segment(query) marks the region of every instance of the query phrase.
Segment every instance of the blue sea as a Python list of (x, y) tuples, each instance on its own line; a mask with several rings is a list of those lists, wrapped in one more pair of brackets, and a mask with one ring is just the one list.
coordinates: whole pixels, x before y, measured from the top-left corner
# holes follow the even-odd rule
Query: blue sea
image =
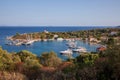
[[(28, 46), (20, 45), (22, 46), (13, 46), (5, 45), (6, 41), (6, 37), (9, 36), (15, 35), (17, 33), (26, 33), (37, 32), (41, 32), (45, 30), (49, 31), (50, 32), (61, 32), (74, 31), (85, 30), (89, 30), (99, 28), (108, 28), (103, 26), (93, 27), (91, 27), (87, 26), (89, 27), (75, 26), (57, 26), (52, 27), (48, 26), (50, 27), (40, 26), (41, 27), (32, 26), (28, 27), (30, 26), (25, 27), (21, 26), (18, 27), (17, 25), (17, 27), (13, 26), (15, 27), (9, 26), (10, 27), (2, 26), (0, 28), (0, 45), (3, 49), (8, 51), (9, 52), (18, 52), (22, 50), (26, 50), (30, 51), (38, 56), (40, 56), (43, 52), (47, 52), (54, 51), (58, 56), (59, 57), (64, 60), (68, 58), (68, 56), (61, 55), (60, 52), (61, 51), (66, 50), (68, 47), (66, 45), (67, 42), (65, 41), (57, 41), (41, 42), (41, 41), (33, 43), (32, 45)], [(81, 41), (77, 41), (78, 45), (77, 43), (78, 46), (82, 46), (86, 48), (87, 50), (87, 51), (91, 52), (91, 51), (93, 52), (97, 50), (95, 49), (99, 46), (97, 45), (91, 45), (86, 42)], [(71, 56), (74, 57), (75, 57), (79, 55), (78, 53), (75, 53)]]

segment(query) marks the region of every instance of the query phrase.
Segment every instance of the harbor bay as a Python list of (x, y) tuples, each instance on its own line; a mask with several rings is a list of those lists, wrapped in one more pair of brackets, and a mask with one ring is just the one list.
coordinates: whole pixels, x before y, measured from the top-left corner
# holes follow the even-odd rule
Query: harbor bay
[[(76, 27), (72, 26), (74, 27), (13, 27), (9, 28), (8, 26), (8, 28), (6, 27), (2, 28), (4, 27), (1, 27), (1, 32), (0, 36), (1, 36), (0, 40), (0, 44), (2, 47), (4, 49), (10, 52), (17, 52), (22, 50), (26, 50), (30, 51), (38, 56), (40, 56), (43, 52), (47, 52), (54, 51), (58, 56), (59, 57), (64, 60), (68, 59), (68, 56), (61, 55), (60, 52), (61, 51), (67, 50), (68, 48), (68, 46), (66, 45), (68, 41), (67, 40), (59, 41), (56, 40), (52, 41), (38, 41), (31, 44), (33, 45), (25, 45), (27, 46), (23, 45), (18, 46), (12, 45), (5, 45), (7, 41), (6, 37), (12, 36), (16, 34), (17, 33), (24, 34), (22, 33), (27, 33), (42, 32), (45, 30), (49, 31), (50, 32), (66, 32), (70, 31), (68, 32), (74, 31), (89, 30), (99, 28), (107, 28), (105, 27), (83, 27), (85, 28), (81, 27)], [(94, 44), (90, 44), (87, 42), (85, 42), (81, 40), (76, 40), (77, 44), (77, 46), (80, 46), (86, 48), (88, 52), (96, 52), (96, 48), (97, 49), (99, 45)], [(73, 58), (79, 55), (78, 53), (73, 53), (72, 56)]]

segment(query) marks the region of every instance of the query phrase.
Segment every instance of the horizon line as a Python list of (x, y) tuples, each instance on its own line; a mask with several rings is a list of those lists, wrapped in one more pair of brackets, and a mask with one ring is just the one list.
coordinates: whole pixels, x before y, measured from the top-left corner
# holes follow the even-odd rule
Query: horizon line
[[(40, 26), (39, 25), (22, 25), (22, 26), (18, 26), (18, 25), (7, 25), (7, 26), (6, 25), (0, 25), (0, 27), (117, 27), (117, 26), (113, 26), (111, 25), (111, 26), (109, 25), (109, 26), (106, 25), (88, 25), (88, 26), (85, 25), (83, 26), (83, 25), (80, 26), (80, 25), (54, 25), (54, 26), (50, 26), (50, 25), (47, 26), (47, 25), (40, 25)], [(119, 26), (119, 25), (118, 26)]]

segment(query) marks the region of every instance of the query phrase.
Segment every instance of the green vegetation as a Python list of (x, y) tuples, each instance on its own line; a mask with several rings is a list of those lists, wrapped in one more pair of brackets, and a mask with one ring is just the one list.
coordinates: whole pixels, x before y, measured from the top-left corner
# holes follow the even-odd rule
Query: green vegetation
[(49, 52), (46, 52), (42, 54), (40, 58), (41, 65), (42, 64), (45, 66), (53, 67), (57, 67), (60, 63), (62, 63), (61, 59), (57, 57), (57, 55), (53, 52), (47, 53)]
[(97, 40), (98, 41), (94, 41), (97, 42), (98, 44), (98, 42), (102, 44), (109, 44), (108, 39), (110, 40), (113, 39), (116, 41), (120, 40), (119, 39), (118, 37), (120, 36), (120, 28), (107, 28), (103, 29), (99, 29), (87, 30), (79, 31), (65, 32), (51, 32), (47, 33), (43, 32), (39, 32), (26, 34), (22, 34), (16, 33), (17, 34), (12, 37), (13, 41), (15, 39), (26, 39), (26, 35), (28, 35), (33, 39), (42, 39), (40, 40), (49, 39), (54, 39), (55, 38), (54, 35), (58, 35), (58, 37), (60, 37), (64, 39), (75, 38), (83, 40), (88, 40), (89, 42), (91, 38), (93, 38)]
[(24, 65), (31, 67), (41, 67), (41, 63), (40, 65), (39, 60), (36, 55), (28, 51), (24, 50), (17, 53), (17, 54), (20, 58), (22, 63), (23, 61)]
[(80, 55), (81, 56), (76, 57), (76, 59), (75, 63), (78, 65), (80, 66), (78, 67), (83, 67), (87, 65), (88, 66), (92, 66), (93, 65), (95, 60), (99, 58), (99, 55), (98, 54), (84, 53)]
[[(52, 80), (119, 80), (120, 76), (120, 49), (120, 45), (112, 44), (111, 45), (113, 46), (109, 46), (106, 51), (102, 52), (92, 53), (85, 53), (80, 55), (74, 59), (72, 59), (68, 61), (61, 61), (54, 52), (49, 52), (41, 53), (43, 54), (39, 57), (38, 57), (34, 54), (28, 51), (24, 50), (17, 53), (9, 53), (1, 48), (0, 49), (0, 72), (2, 76), (1, 78), (0, 76), (0, 80), (4, 80), (2, 79), (4, 78), (9, 80), (14, 79), (11, 77), (13, 73), (16, 80), (22, 79), (23, 80), (31, 80), (35, 79)], [(5, 76), (8, 75), (10, 76)]]
[[(49, 52), (43, 52), (41, 56), (37, 56), (34, 54), (28, 51), (24, 50), (21, 51), (16, 53), (14, 52), (10, 53), (0, 47), (0, 80), (44, 80), (119, 80), (120, 78), (120, 43), (119, 39), (120, 35), (120, 29), (112, 29), (106, 28), (108, 29), (99, 29), (86, 31), (70, 32), (61, 32), (59, 35), (59, 32), (47, 33), (34, 33), (31, 35), (35, 38), (39, 38), (43, 39), (47, 38), (49, 39), (51, 38), (56, 34), (63, 38), (76, 38), (74, 37), (84, 38), (84, 39), (93, 35), (93, 36), (102, 41), (101, 43), (107, 45), (107, 50), (94, 53), (87, 53), (81, 54), (77, 57), (73, 59), (68, 59), (70, 60), (63, 61), (59, 58), (57, 56), (53, 51)], [(20, 35), (16, 34), (17, 37), (14, 36), (14, 38), (22, 38), (23, 35)], [(101, 37), (102, 37), (106, 38), (102, 40)], [(111, 34), (109, 33), (114, 32), (116, 33)]]

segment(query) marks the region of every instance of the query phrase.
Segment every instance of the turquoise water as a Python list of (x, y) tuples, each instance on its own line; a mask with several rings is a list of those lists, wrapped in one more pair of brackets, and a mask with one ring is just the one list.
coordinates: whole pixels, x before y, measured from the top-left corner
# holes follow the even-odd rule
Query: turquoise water
[[(48, 52), (52, 51), (56, 52), (56, 53), (59, 57), (63, 59), (67, 59), (68, 57), (69, 56), (61, 55), (60, 52), (61, 51), (68, 49), (68, 46), (66, 45), (67, 41), (48, 41), (44, 42), (40, 41), (38, 42), (36, 42), (31, 45), (27, 46), (22, 45), (20, 46), (10, 46), (6, 45), (4, 46), (8, 51), (12, 52), (16, 51), (15, 52), (23, 50), (27, 50), (32, 52), (38, 55), (38, 56), (42, 55), (40, 54), (44, 52)], [(86, 41), (86, 43), (82, 41), (77, 41), (77, 45), (80, 46), (85, 47), (86, 48), (88, 52), (95, 52), (97, 47), (99, 46), (97, 45), (89, 45)], [(75, 57), (79, 55), (78, 53), (75, 53), (71, 56), (74, 57)]]
[[(22, 33), (38, 32), (40, 32), (46, 30), (50, 31), (51, 32), (59, 32), (72, 31), (85, 30), (94, 29), (94, 27), (91, 27), (93, 28), (87, 27), (21, 27), (23, 28), (19, 27), (0, 27), (0, 46), (2, 46), (2, 48), (10, 52), (17, 52), (23, 50), (28, 50), (35, 54), (39, 56), (42, 54), (40, 53), (54, 51), (58, 56), (59, 57), (62, 59), (66, 59), (69, 57), (60, 54), (60, 50), (61, 51), (68, 49), (68, 47), (66, 45), (67, 42), (65, 41), (50, 41), (42, 42), (40, 41), (41, 42), (36, 42), (29, 46), (23, 46), (25, 45), (17, 46), (11, 46), (5, 45), (6, 40), (6, 36), (8, 36), (15, 35), (17, 32)], [(82, 41), (77, 41), (77, 45), (80, 46), (82, 46), (86, 48), (88, 52), (89, 52), (93, 51), (92, 52), (96, 51), (96, 47), (97, 49), (98, 45), (89, 45), (86, 41), (86, 43)], [(74, 57), (75, 57), (79, 55), (80, 54), (75, 53), (71, 56)], [(102, 28), (100, 27), (95, 27), (96, 28)]]

